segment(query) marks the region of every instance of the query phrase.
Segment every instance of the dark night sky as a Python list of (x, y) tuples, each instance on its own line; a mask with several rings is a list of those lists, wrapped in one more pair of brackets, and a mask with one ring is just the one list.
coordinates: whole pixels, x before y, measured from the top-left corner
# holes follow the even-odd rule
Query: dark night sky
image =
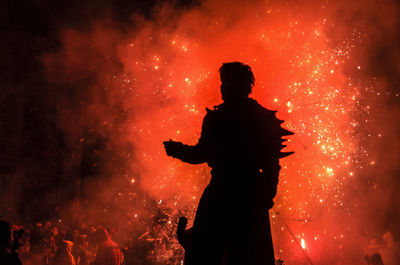
[[(60, 32), (68, 28), (77, 29), (83, 31), (89, 29), (93, 21), (100, 20), (107, 18), (123, 26), (134, 26), (131, 18), (132, 14), (139, 14), (147, 19), (151, 19), (154, 1), (38, 1), (34, 0), (22, 1), (7, 0), (0, 3), (0, 25), (2, 37), (0, 52), (0, 81), (2, 85), (0, 119), (0, 142), (2, 147), (0, 153), (0, 183), (3, 199), (2, 209), (15, 206), (22, 216), (29, 216), (30, 207), (38, 207), (37, 194), (41, 194), (44, 201), (53, 199), (57, 191), (56, 187), (60, 185), (61, 172), (65, 166), (66, 161), (77, 152), (77, 147), (71, 146), (66, 143), (66, 136), (57, 123), (58, 103), (61, 97), (75, 97), (70, 93), (75, 93), (77, 98), (82, 98), (81, 91), (79, 87), (74, 90), (51, 83), (46, 78), (42, 58), (44, 54), (58, 51), (61, 46), (59, 39)], [(48, 212), (49, 208), (38, 211), (38, 216)], [(185, 6), (182, 2), (176, 6)]]

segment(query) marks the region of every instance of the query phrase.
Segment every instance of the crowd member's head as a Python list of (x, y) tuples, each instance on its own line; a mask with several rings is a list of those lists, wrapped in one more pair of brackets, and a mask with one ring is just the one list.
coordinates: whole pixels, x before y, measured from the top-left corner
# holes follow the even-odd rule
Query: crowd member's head
[(66, 254), (71, 254), (73, 245), (73, 242), (65, 240), (62, 240), (59, 245), (58, 248), (57, 252), (59, 253)]
[(105, 228), (101, 227), (98, 227), (94, 233), (93, 236), (93, 243), (96, 245), (98, 245), (108, 241), (111, 241), (111, 239), (108, 232)]
[(44, 229), (47, 230), (51, 230), (52, 226), (52, 225), (51, 221), (46, 221), (44, 225)]
[(82, 246), (87, 246), (88, 244), (88, 236), (85, 234), (80, 234), (77, 240), (77, 244), (81, 245)]
[(371, 260), (371, 264), (374, 265), (384, 265), (382, 258), (382, 256), (378, 253), (374, 253), (373, 255), (372, 253), (370, 260)]

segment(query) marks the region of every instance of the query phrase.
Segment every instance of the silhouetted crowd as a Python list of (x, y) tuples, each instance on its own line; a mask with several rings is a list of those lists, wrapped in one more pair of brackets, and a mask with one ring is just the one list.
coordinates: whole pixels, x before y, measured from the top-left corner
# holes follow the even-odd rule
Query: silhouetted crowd
[[(139, 264), (144, 265), (157, 264), (157, 261), (146, 259), (146, 255), (154, 249), (154, 245), (158, 240), (161, 245), (166, 245), (166, 240), (171, 240), (171, 235), (165, 235), (161, 239), (156, 237), (157, 229), (160, 229), (160, 223), (156, 222), (150, 230), (139, 237), (140, 242), (139, 245), (143, 248), (142, 251), (136, 245), (135, 249), (126, 247), (120, 248), (112, 239), (112, 235), (115, 231), (109, 231), (103, 227), (97, 226), (91, 226), (87, 228), (73, 229), (47, 221), (43, 223), (39, 222), (24, 227), (17, 225), (12, 225), (5, 221), (0, 221), (0, 265), (11, 265), (118, 265)], [(380, 254), (375, 253), (364, 257), (367, 265), (384, 265)], [(282, 260), (277, 260), (275, 264), (280, 265), (284, 264)], [(177, 253), (170, 253), (176, 258)], [(179, 239), (179, 226), (178, 228), (178, 241)], [(159, 261), (160, 264), (167, 260)]]
[(0, 264), (15, 265), (23, 264), (28, 265), (120, 265), (124, 263), (124, 255), (116, 243), (112, 240), (108, 230), (103, 227), (90, 227), (85, 231), (80, 231), (77, 229), (70, 230), (64, 227), (55, 225), (48, 221), (44, 223), (38, 223), (25, 227), (15, 225), (11, 225), (5, 221), (0, 221)]
[[(121, 265), (144, 265), (167, 264), (180, 264), (183, 250), (177, 245), (171, 244), (175, 236), (175, 231), (165, 229), (167, 220), (164, 215), (160, 215), (145, 227), (135, 229), (131, 226), (123, 228), (111, 228), (107, 229), (101, 226), (89, 225), (82, 223), (67, 226), (62, 219), (21, 225), (13, 225), (5, 221), (0, 221), (0, 265)], [(163, 253), (163, 255), (156, 255), (156, 253)]]

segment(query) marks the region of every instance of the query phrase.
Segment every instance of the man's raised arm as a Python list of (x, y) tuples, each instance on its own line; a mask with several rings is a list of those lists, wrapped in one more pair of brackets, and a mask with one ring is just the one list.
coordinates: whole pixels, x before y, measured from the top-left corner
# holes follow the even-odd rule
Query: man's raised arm
[(207, 114), (204, 119), (203, 122), (201, 136), (197, 144), (195, 145), (186, 145), (180, 142), (176, 142), (171, 140), (163, 142), (167, 155), (177, 158), (185, 162), (192, 164), (198, 164), (202, 163), (207, 162), (208, 158), (208, 154), (210, 149), (209, 147), (210, 127), (210, 121), (209, 114)]

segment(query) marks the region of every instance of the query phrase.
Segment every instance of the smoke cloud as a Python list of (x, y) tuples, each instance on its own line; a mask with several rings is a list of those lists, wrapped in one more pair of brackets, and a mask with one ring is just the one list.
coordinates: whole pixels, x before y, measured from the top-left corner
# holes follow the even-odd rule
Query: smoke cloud
[[(276, 257), (285, 260), (285, 264), (308, 264), (304, 253), (316, 264), (347, 264), (362, 263), (364, 255), (370, 251), (370, 241), (388, 233), (398, 245), (399, 232), (395, 222), (399, 217), (399, 129), (399, 5), (394, 1), (369, 2), (357, 1), (266, 1), (207, 1), (202, 2), (156, 3), (141, 4), (133, 2), (73, 3), (64, 6), (32, 1), (27, 4), (33, 14), (5, 4), (9, 14), (21, 12), (28, 22), (11, 21), (8, 14), (2, 22), (7, 33), (2, 54), (2, 124), (1, 183), (11, 187), (0, 190), (6, 201), (1, 213), (5, 217), (19, 222), (49, 218), (56, 218), (71, 224), (102, 224), (111, 229), (128, 232), (129, 236), (117, 239), (121, 245), (141, 245), (139, 237), (147, 231), (154, 231), (156, 238), (168, 233), (172, 238), (156, 246), (152, 261), (176, 264), (182, 257), (182, 251), (172, 237), (179, 215), (193, 218), (199, 198), (210, 177), (207, 165), (187, 165), (166, 156), (161, 143), (169, 138), (194, 145), (199, 136), (205, 108), (220, 104), (218, 69), (224, 61), (241, 61), (252, 66), (256, 80), (252, 96), (269, 109), (277, 110), (278, 117), (285, 120), (284, 126), (295, 132), (287, 148), (296, 154), (283, 160), (278, 195), (271, 213)], [(385, 264), (394, 264), (394, 246), (384, 248)], [(36, 17), (41, 9), (45, 16)], [(304, 241), (303, 251), (298, 243)]]

